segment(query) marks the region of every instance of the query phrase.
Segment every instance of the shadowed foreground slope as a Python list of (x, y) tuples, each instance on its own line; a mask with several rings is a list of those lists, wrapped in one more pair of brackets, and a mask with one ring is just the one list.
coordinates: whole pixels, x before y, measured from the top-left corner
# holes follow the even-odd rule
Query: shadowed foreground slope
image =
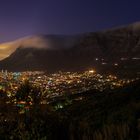
[[(90, 91), (78, 95), (74, 95), (67, 97), (66, 95), (65, 100), (56, 100), (55, 103), (49, 104), (51, 105), (41, 106), (38, 101), (36, 106), (35, 104), (28, 114), (21, 115), (14, 113), (12, 117), (11, 113), (8, 110), (2, 113), (3, 115), (6, 114), (4, 120), (6, 119), (9, 121), (2, 121), (2, 117), (1, 115), (0, 130), (0, 139), (28, 139), (51, 140), (56, 140), (60, 139), (69, 140), (136, 140), (140, 138), (140, 92), (140, 81), (137, 81), (132, 84), (122, 88), (111, 91), (110, 90), (103, 92), (94, 91)], [(31, 91), (37, 94), (36, 90), (33, 90), (28, 87), (24, 86), (22, 87), (26, 89), (26, 93)], [(62, 104), (63, 108), (55, 110), (54, 107), (58, 104)], [(65, 102), (69, 100), (70, 102), (66, 106)], [(34, 94), (32, 94), (35, 102), (36, 100)], [(24, 92), (23, 88), (21, 91)]]

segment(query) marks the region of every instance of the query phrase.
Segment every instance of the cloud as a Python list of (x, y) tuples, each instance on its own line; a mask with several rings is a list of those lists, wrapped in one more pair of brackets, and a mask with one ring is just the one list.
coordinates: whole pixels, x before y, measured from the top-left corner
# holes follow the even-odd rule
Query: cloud
[(12, 42), (0, 44), (0, 60), (1, 60), (7, 57), (13, 53), (18, 47), (26, 48), (30, 48), (45, 49), (52, 49), (50, 50), (57, 49), (68, 48), (72, 46), (73, 46), (74, 40), (70, 38), (70, 39), (66, 37), (56, 36), (51, 36), (49, 37), (44, 35), (40, 35), (38, 36), (30, 36), (22, 38)]
[(0, 60), (1, 60), (7, 57), (12, 53), (15, 51), (16, 47), (14, 47), (13, 43), (3, 43), (5, 44), (0, 44)]
[(0, 60), (4, 59), (13, 53), (18, 47), (22, 47), (24, 48), (28, 47), (41, 48), (48, 48), (46, 47), (47, 43), (45, 39), (44, 41), (43, 38), (37, 37), (27, 37), (25, 38), (19, 39), (15, 41), (6, 43), (0, 44)]

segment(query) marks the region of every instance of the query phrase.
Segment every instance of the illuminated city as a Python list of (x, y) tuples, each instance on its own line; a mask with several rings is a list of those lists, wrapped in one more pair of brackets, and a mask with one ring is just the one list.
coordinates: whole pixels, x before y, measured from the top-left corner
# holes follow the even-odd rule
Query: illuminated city
[(18, 89), (22, 84), (27, 81), (32, 85), (39, 88), (43, 94), (43, 98), (41, 102), (44, 103), (48, 104), (47, 99), (49, 99), (66, 95), (76, 94), (95, 89), (99, 91), (103, 91), (107, 89), (113, 89), (121, 87), (135, 81), (139, 79), (140, 78), (130, 79), (118, 79), (116, 76), (112, 75), (102, 75), (97, 73), (95, 69), (90, 69), (90, 70), (82, 72), (60, 72), (53, 74), (48, 74), (44, 72), (38, 71), (33, 72), (29, 71), (25, 72), (13, 72), (3, 71), (3, 69), (0, 73), (0, 90), (6, 92), (8, 97), (10, 98), (14, 96)]

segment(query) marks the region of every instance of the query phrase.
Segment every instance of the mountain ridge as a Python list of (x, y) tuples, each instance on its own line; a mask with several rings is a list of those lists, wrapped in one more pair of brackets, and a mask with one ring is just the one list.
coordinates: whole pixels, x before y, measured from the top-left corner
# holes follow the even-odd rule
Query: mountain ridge
[[(135, 62), (131, 61), (121, 61), (122, 58), (126, 58), (129, 60), (135, 58), (140, 58), (140, 22), (138, 23), (130, 24), (130, 25), (119, 28), (98, 32), (83, 33), (83, 34), (73, 36), (45, 35), (40, 35), (37, 41), (34, 41), (34, 36), (24, 41), (22, 41), (24, 45), (20, 44), (12, 54), (8, 57), (0, 62), (0, 69), (6, 69), (11, 71), (42, 70), (53, 72), (59, 71), (60, 70), (64, 71), (77, 70), (82, 70), (90, 68), (95, 67), (100, 70), (100, 69), (108, 71), (111, 69), (117, 71), (117, 67), (112, 66), (116, 63), (121, 65), (118, 68), (126, 69), (124, 67), (131, 67), (127, 70), (132, 70), (131, 65), (136, 65), (136, 73), (140, 71), (139, 61)], [(49, 40), (47, 45), (41, 44), (43, 42), (40, 38)], [(41, 47), (44, 45), (46, 47)], [(39, 47), (34, 46), (38, 45)], [(32, 43), (33, 40), (33, 45)], [(103, 65), (106, 64), (108, 65)]]

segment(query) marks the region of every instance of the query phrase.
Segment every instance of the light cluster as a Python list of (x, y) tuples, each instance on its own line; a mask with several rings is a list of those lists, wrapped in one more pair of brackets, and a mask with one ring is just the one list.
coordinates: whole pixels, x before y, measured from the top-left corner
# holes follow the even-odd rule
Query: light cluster
[(41, 90), (45, 99), (48, 98), (52, 98), (64, 95), (75, 94), (94, 89), (101, 91), (105, 90), (106, 89), (112, 89), (123, 86), (137, 79), (119, 79), (115, 76), (111, 75), (102, 75), (98, 73), (94, 69), (90, 69), (90, 70), (82, 72), (60, 72), (52, 74), (47, 74), (43, 72), (35, 71), (37, 72), (13, 72), (15, 73), (11, 72), (4, 71), (0, 72), (0, 90), (5, 90), (9, 97), (13, 96), (16, 92), (19, 87), (27, 80), (34, 86), (39, 87)]

